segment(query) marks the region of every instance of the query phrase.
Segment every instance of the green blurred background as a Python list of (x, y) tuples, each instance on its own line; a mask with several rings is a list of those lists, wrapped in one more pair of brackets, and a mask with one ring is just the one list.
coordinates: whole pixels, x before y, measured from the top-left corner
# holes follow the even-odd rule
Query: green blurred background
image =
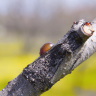
[[(83, 18), (87, 21), (92, 21), (96, 16), (96, 0), (0, 0), (0, 90), (1, 90), (6, 86), (8, 82), (17, 76), (21, 73), (24, 67), (25, 67), (39, 57), (39, 52), (40, 48), (43, 44), (47, 42), (51, 42), (56, 43), (59, 39), (63, 37), (63, 36), (70, 28), (73, 23), (73, 21), (76, 21)], [(96, 54), (93, 54), (89, 59), (84, 62), (79, 66), (70, 74), (66, 76), (55, 84), (50, 90), (42, 94), (41, 96), (96, 96), (96, 58)]]

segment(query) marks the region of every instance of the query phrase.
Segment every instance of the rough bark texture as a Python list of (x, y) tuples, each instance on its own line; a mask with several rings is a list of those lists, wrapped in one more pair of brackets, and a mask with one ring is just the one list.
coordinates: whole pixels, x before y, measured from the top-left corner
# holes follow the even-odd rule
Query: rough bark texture
[(93, 23), (92, 21), (92, 26), (94, 30), (94, 31), (93, 35), (89, 38), (88, 36), (84, 35), (82, 31), (81, 32), (81, 27), (84, 26), (85, 21), (83, 20), (79, 20), (79, 21), (72, 25), (71, 29), (67, 32), (65, 36), (58, 41), (54, 46), (43, 55), (42, 55), (38, 58), (32, 63), (27, 66), (20, 75), (8, 83), (8, 84), (5, 88), (0, 91), (0, 96), (38, 96), (47, 90), (51, 88), (54, 83), (55, 85), (55, 83), (66, 75), (70, 73), (81, 63), (85, 60), (96, 51), (96, 39), (95, 41), (96, 35), (96, 31), (95, 33), (96, 28), (96, 24), (95, 19)]

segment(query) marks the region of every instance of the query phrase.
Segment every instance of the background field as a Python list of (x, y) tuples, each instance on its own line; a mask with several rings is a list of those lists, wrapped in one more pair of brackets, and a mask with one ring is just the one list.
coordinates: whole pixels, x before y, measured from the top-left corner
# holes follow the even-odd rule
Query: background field
[[(39, 52), (40, 48), (44, 43), (49, 42), (56, 43), (59, 39), (63, 37), (64, 34), (69, 30), (73, 23), (73, 22), (83, 18), (87, 21), (92, 21), (95, 17), (96, 19), (96, 1), (94, 0), (42, 0), (0, 0), (0, 90), (1, 90), (6, 86), (9, 81), (13, 79), (20, 74), (25, 67), (39, 57)], [(55, 84), (50, 90), (41, 95), (42, 96), (96, 96), (96, 53), (94, 53), (89, 59), (85, 61), (79, 66), (70, 74), (66, 76)]]
[[(96, 61), (95, 57), (96, 59), (96, 54), (95, 54), (88, 59), (88, 60), (83, 63), (78, 67), (70, 74), (65, 77), (55, 84), (50, 90), (43, 94), (41, 95), (44, 96), (65, 96), (63, 95), (68, 96), (95, 96), (96, 92), (95, 93), (96, 87)], [(11, 51), (6, 50), (5, 49), (4, 54), (8, 52), (8, 54), (10, 53), (10, 55), (2, 56), (0, 56), (0, 90), (4, 88), (10, 80), (14, 79), (17, 76), (21, 73), (24, 67), (25, 67), (33, 61), (40, 55), (38, 54), (25, 54), (15, 55), (11, 55)], [(12, 49), (12, 47), (14, 48), (13, 44), (11, 45), (10, 43), (11, 49), (15, 51), (16, 50)], [(8, 48), (6, 45), (4, 48)], [(1, 50), (0, 53), (2, 53), (3, 55), (3, 53)], [(19, 44), (18, 46), (20, 46)]]

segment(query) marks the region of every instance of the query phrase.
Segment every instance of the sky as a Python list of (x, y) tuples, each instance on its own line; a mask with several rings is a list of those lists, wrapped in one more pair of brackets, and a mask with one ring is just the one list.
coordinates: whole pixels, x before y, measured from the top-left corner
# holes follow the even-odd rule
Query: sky
[[(13, 8), (15, 3), (16, 4), (19, 6), (22, 6), (23, 10), (22, 11), (26, 13), (30, 13), (35, 11), (34, 10), (36, 11), (36, 8), (39, 12), (40, 9), (43, 9), (44, 12), (52, 10), (50, 8), (54, 7), (52, 8), (54, 8), (59, 5), (63, 7), (64, 7), (65, 11), (68, 7), (69, 8), (71, 12), (73, 9), (73, 11), (78, 8), (83, 6), (88, 5), (88, 7), (94, 6), (96, 4), (96, 0), (0, 0), (0, 12), (1, 14), (5, 14), (9, 11), (8, 10)], [(40, 12), (42, 12), (41, 10)], [(21, 3), (18, 3), (19, 2)], [(36, 7), (37, 6), (39, 7)]]

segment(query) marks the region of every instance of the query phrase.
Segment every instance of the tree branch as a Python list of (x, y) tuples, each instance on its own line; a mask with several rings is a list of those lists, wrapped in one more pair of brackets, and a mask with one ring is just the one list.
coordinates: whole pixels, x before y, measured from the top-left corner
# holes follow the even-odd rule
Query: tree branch
[(8, 83), (6, 87), (0, 91), (0, 96), (38, 96), (52, 87), (55, 83), (66, 75), (70, 73), (81, 63), (92, 55), (96, 50), (96, 22), (95, 22), (96, 20), (94, 20), (90, 23), (83, 20), (80, 20), (76, 22), (75, 21), (71, 28), (66, 34), (63, 38), (62, 38), (49, 50), (38, 58), (32, 63), (27, 66), (20, 75)]

